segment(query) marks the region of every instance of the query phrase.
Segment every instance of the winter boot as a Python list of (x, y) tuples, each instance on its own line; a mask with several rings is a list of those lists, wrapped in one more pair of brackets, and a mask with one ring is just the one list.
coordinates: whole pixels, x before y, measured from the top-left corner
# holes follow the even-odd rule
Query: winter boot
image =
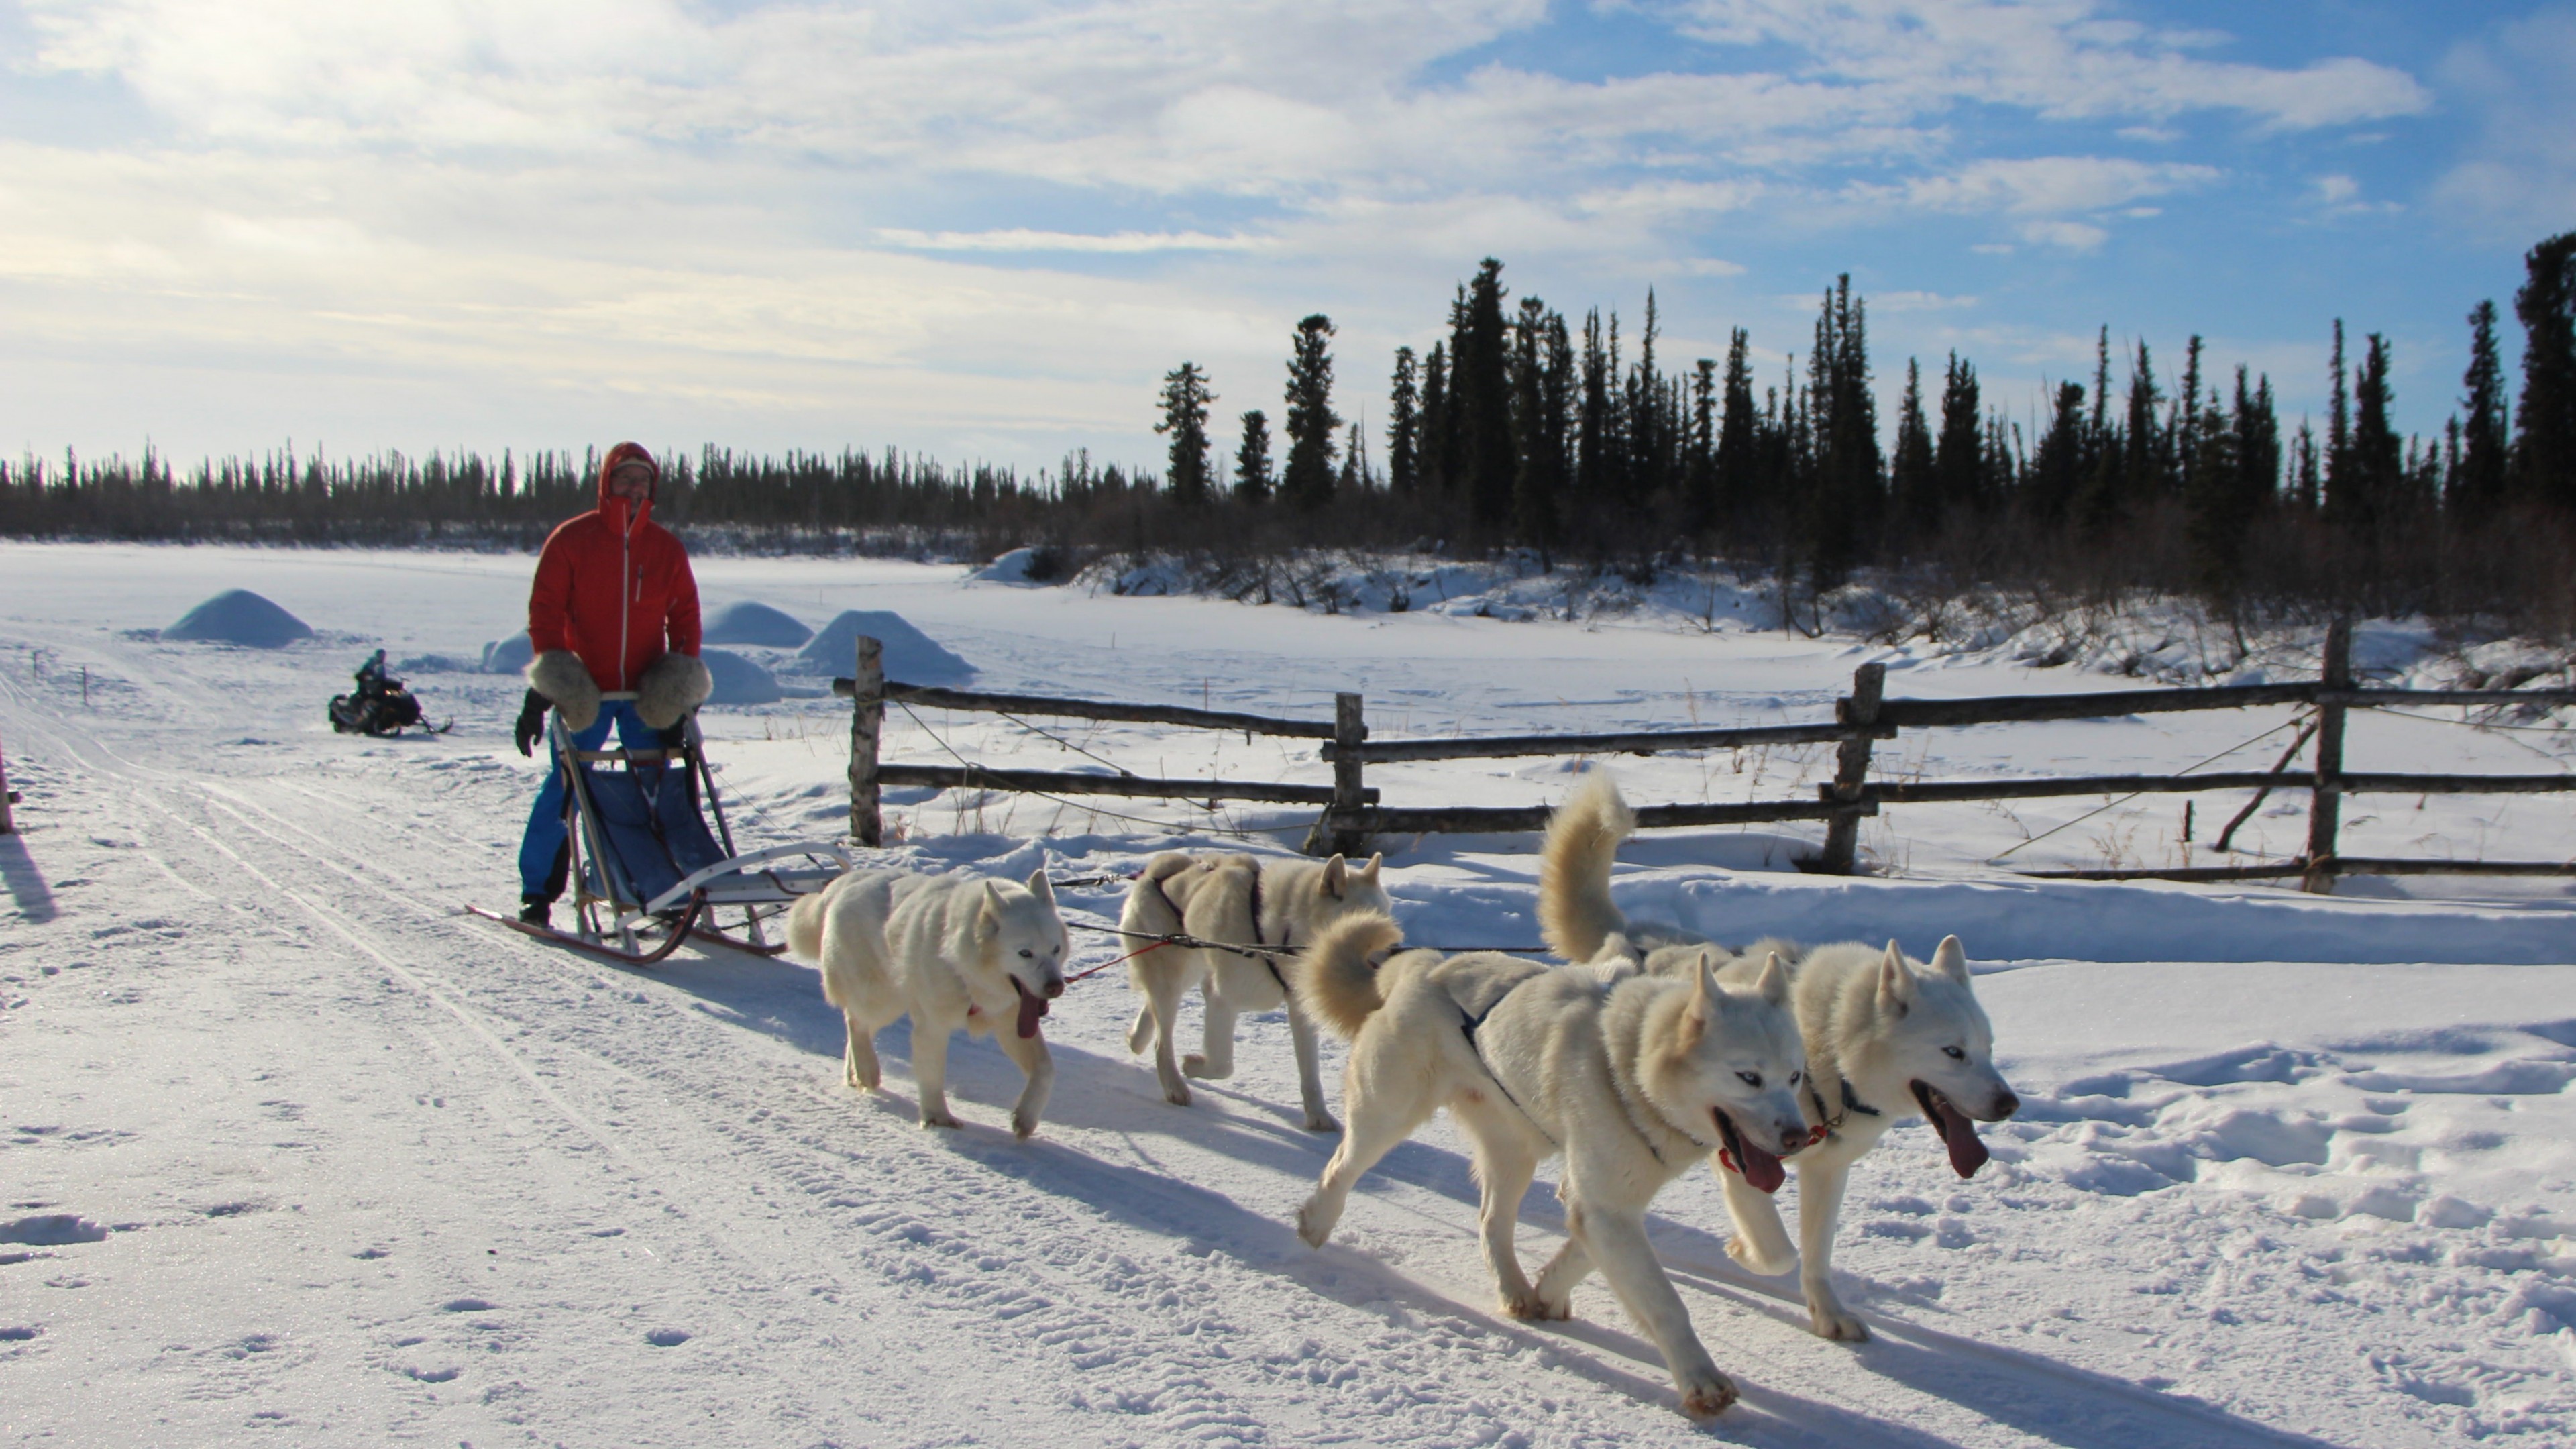
[(542, 927), (550, 927), (551, 899), (537, 895), (523, 895), (519, 920), (524, 923)]

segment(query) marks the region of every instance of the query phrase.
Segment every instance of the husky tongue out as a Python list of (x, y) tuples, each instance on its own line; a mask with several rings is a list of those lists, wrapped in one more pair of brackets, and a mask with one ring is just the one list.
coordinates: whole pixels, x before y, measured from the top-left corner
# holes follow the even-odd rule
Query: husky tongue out
[(1010, 980), (1018, 997), (1016, 1035), (1024, 1040), (1037, 1036), (1039, 1019), (1048, 1014), (1049, 1004), (1046, 999), (1031, 993), (1015, 976)]
[(1990, 1158), (1990, 1153), (1978, 1136), (1971, 1121), (1935, 1088), (1918, 1080), (1910, 1085), (1927, 1119), (1942, 1138), (1952, 1166), (1962, 1179), (1972, 1177)]
[(1785, 1183), (1785, 1170), (1780, 1158), (1748, 1143), (1723, 1111), (1711, 1108), (1724, 1145), (1719, 1156), (1724, 1165), (1738, 1172), (1748, 1184), (1767, 1194), (1774, 1193)]

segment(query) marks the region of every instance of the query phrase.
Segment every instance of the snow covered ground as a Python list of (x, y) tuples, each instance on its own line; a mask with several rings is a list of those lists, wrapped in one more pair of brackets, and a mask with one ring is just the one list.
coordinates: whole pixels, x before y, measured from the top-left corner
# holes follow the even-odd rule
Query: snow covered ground
[[(0, 1440), (84, 1444), (1101, 1444), (2428, 1445), (2493, 1435), (2576, 1443), (2576, 901), (2565, 882), (2357, 881), (2332, 900), (2277, 889), (2027, 882), (2010, 868), (2184, 859), (2178, 798), (1890, 809), (1864, 835), (1880, 877), (1832, 881), (1787, 868), (1816, 833), (1796, 826), (1657, 834), (1631, 844), (1622, 901), (1717, 934), (1967, 940), (2024, 1113), (1988, 1135), (1997, 1163), (1963, 1184), (1916, 1124), (1858, 1175), (1837, 1266), (1881, 1337), (1857, 1350), (1809, 1336), (1791, 1284), (1737, 1269), (1714, 1181), (1694, 1174), (1662, 1199), (1653, 1230), (1707, 1344), (1747, 1399), (1705, 1429), (1674, 1415), (1662, 1363), (1595, 1280), (1568, 1325), (1517, 1325), (1492, 1311), (1463, 1142), (1440, 1122), (1371, 1175), (1332, 1247), (1308, 1251), (1287, 1224), (1332, 1145), (1299, 1129), (1284, 1020), (1248, 1019), (1239, 1077), (1172, 1109), (1122, 1042), (1131, 1002), (1115, 971), (1075, 987), (1047, 1023), (1062, 1076), (1040, 1136), (1014, 1144), (1003, 1121), (1018, 1075), (987, 1043), (951, 1058), (962, 1133), (912, 1127), (903, 1028), (886, 1033), (891, 1095), (870, 1101), (839, 1085), (839, 1025), (804, 967), (711, 951), (626, 974), (457, 915), (462, 901), (504, 904), (534, 767), (508, 746), (518, 682), (461, 668), (518, 626), (529, 561), (504, 556), (0, 545), (0, 733), (25, 832), (0, 847)], [(1891, 662), (1890, 694), (1939, 696), (2117, 687), (2102, 675), (1717, 627), (1316, 612), (965, 582), (959, 569), (852, 561), (703, 559), (708, 600), (758, 599), (817, 626), (846, 608), (894, 610), (975, 666), (981, 686), (1313, 714), (1358, 688), (1379, 736), (1818, 718), (1866, 658)], [(927, 866), (1080, 877), (1129, 869), (1155, 848), (1301, 835), (1295, 811), (950, 795), (900, 800), (898, 857)], [(1894, 766), (1926, 776), (2263, 767), (2288, 743), (2286, 710), (1908, 734)], [(892, 720), (887, 755), (1275, 778), (1326, 779), (1306, 747), (1202, 733), (924, 713)], [(846, 711), (778, 651), (786, 700), (708, 717), (749, 844), (833, 833), (845, 820)], [(1392, 841), (1392, 887), (1416, 940), (1532, 941), (1530, 839)], [(2346, 820), (2356, 854), (2576, 855), (2568, 798), (2357, 799)], [(2356, 718), (2353, 767), (2534, 773), (2576, 761), (2566, 730), (2476, 730), (2433, 712)], [(1813, 789), (1822, 749), (1611, 760), (1634, 800), (1777, 798)], [(408, 672), (449, 737), (370, 742), (330, 734), (321, 705), (376, 646)], [(1371, 770), (1392, 803), (1524, 803), (1561, 793), (1567, 762), (1501, 760)], [(237, 586), (284, 604), (318, 634), (280, 651), (162, 642), (147, 633)], [(2302, 794), (2249, 821), (2245, 843), (2287, 855), (2304, 836)], [(1543, 1191), (1524, 1209), (1524, 1252), (1548, 1252), (1562, 1223)], [(2366, 630), (2364, 657), (2404, 671), (2411, 634)], [(2203, 800), (2192, 860), (2243, 796)], [(1116, 913), (1114, 887), (1067, 893), (1093, 919)]]

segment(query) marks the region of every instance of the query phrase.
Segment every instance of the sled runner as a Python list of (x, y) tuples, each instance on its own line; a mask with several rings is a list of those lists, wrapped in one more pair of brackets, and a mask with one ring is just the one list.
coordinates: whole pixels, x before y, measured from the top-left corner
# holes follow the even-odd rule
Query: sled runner
[[(838, 843), (805, 843), (737, 853), (694, 715), (686, 721), (682, 743), (672, 748), (576, 750), (559, 713), (549, 723), (554, 749), (565, 773), (575, 930), (558, 930), (469, 905), (468, 911), (532, 936), (631, 965), (656, 964), (690, 937), (761, 955), (777, 955), (786, 948), (766, 941), (762, 920), (839, 875), (850, 863)], [(743, 913), (742, 937), (727, 935), (714, 924), (717, 910), (736, 908)]]

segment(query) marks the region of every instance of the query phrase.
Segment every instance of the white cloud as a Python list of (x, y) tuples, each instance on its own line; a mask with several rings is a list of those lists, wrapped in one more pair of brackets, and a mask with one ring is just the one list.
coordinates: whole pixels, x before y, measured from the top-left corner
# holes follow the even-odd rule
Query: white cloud
[(2444, 88), (2481, 121), (2475, 138), (2432, 193), (2448, 215), (2497, 235), (2524, 241), (2568, 228), (2576, 217), (2576, 11), (2562, 7), (2533, 15), (2456, 46), (2438, 70)]
[(1045, 252), (1128, 254), (1174, 251), (1245, 251), (1265, 245), (1259, 238), (1196, 232), (1087, 234), (1015, 228), (974, 232), (929, 232), (899, 228), (879, 228), (877, 236), (890, 245), (910, 250), (965, 252)]
[(1810, 73), (1905, 96), (1924, 109), (1959, 102), (2020, 106), (2053, 118), (2135, 118), (2154, 122), (2201, 110), (2235, 111), (2288, 130), (2423, 113), (2431, 104), (2430, 92), (2402, 71), (2348, 57), (2326, 59), (2296, 70), (2207, 61), (2184, 53), (2213, 46), (2220, 38), (2204, 33), (2157, 29), (2104, 18), (2101, 0), (1674, 0), (1652, 8), (1675, 17), (1686, 31), (1716, 44), (1793, 46), (1811, 56)]
[(1916, 178), (1902, 188), (1905, 199), (1912, 204), (1938, 210), (2019, 215), (2049, 215), (2107, 210), (2146, 198), (2209, 185), (2222, 175), (2215, 167), (2182, 163), (2148, 163), (2090, 155), (1981, 160), (1947, 174)]

